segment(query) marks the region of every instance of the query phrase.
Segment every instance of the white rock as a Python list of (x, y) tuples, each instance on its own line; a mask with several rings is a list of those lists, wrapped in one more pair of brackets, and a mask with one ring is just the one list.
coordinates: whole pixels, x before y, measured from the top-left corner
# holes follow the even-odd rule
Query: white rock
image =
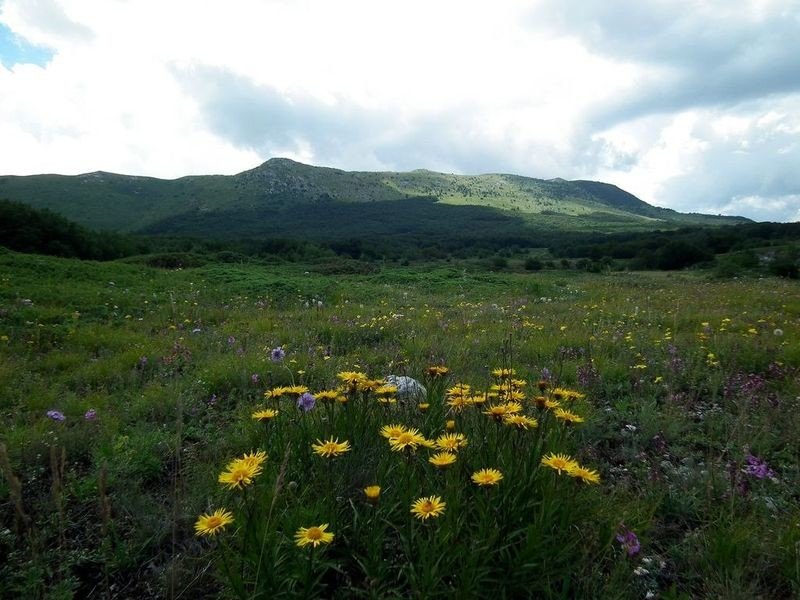
[(386, 382), (397, 387), (397, 399), (403, 401), (409, 400), (422, 401), (426, 398), (427, 394), (426, 388), (416, 380), (410, 377), (406, 376), (388, 375), (385, 379)]

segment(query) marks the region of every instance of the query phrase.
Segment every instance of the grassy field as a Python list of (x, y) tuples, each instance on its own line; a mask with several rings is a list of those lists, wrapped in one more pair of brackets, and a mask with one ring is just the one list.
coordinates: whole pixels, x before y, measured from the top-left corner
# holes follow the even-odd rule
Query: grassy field
[[(170, 271), (123, 263), (94, 263), (4, 252), (0, 256), (0, 507), (0, 598), (546, 597), (563, 598), (787, 598), (800, 596), (800, 284), (778, 278), (713, 280), (697, 274), (540, 272), (496, 274), (454, 266), (379, 269), (370, 275), (321, 275), (301, 265), (216, 265)], [(412, 376), (428, 388), (425, 401), (378, 387), (387, 374)]]

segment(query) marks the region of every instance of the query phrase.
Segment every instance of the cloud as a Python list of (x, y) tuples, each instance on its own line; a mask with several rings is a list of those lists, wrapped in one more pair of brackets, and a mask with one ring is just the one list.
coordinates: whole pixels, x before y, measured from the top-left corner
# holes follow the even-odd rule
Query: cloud
[(27, 0), (23, 2), (3, 2), (0, 21), (6, 23), (28, 41), (36, 45), (56, 47), (65, 42), (72, 42), (85, 43), (91, 41), (94, 35), (90, 28), (70, 18), (61, 4), (55, 0)]
[(8, 173), (110, 171), (167, 177), (201, 173), (232, 173), (248, 169), (272, 156), (286, 156), (309, 163), (355, 170), (406, 170), (420, 168), (463, 173), (506, 172), (545, 178), (597, 179), (612, 182), (653, 203), (683, 210), (744, 211), (747, 216), (774, 215), (796, 218), (791, 204), (800, 187), (791, 167), (797, 160), (800, 71), (799, 6), (795, 0), (753, 0), (732, 4), (718, 0), (585, 1), (580, 4), (541, 0), (534, 5), (516, 0), (486, 5), (445, 0), (434, 3), (412, 0), (399, 4), (349, 0), (240, 0), (234, 3), (175, 0), (0, 0), (0, 20), (21, 39), (52, 48), (53, 57), (41, 66), (18, 64), (11, 69), (0, 66), (0, 163)]

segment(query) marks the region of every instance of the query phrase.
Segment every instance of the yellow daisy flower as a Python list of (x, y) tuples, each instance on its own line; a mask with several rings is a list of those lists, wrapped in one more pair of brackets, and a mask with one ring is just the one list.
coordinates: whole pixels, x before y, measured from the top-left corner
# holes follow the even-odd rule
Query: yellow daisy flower
[(577, 464), (567, 471), (568, 475), (580, 479), (588, 484), (600, 484), (600, 474), (596, 471)]
[(449, 368), (442, 366), (431, 366), (426, 369), (426, 373), (433, 378), (439, 378), (443, 377), (449, 373)]
[(456, 452), (461, 448), (467, 446), (468, 441), (465, 435), (461, 433), (449, 433), (439, 436), (435, 441), (436, 445), (439, 449), (450, 452)]
[(295, 535), (295, 542), (298, 547), (304, 547), (310, 544), (314, 549), (321, 544), (329, 544), (334, 538), (334, 534), (326, 531), (329, 525), (327, 523), (317, 526), (313, 526), (309, 528), (299, 528)]
[(380, 434), (384, 437), (388, 439), (396, 438), (401, 434), (409, 430), (407, 427), (401, 424), (393, 424), (382, 427)]
[(448, 397), (447, 404), (450, 407), (456, 412), (461, 412), (465, 408), (469, 406), (472, 402), (472, 398), (469, 396), (465, 396), (459, 395), (457, 396), (452, 396)]
[(461, 396), (468, 395), (471, 391), (471, 386), (468, 384), (458, 383), (447, 390), (446, 393), (447, 396)]
[(338, 401), (342, 397), (342, 393), (338, 390), (322, 390), (324, 391), (317, 392), (314, 396), (316, 401), (321, 402), (331, 402)]
[(200, 515), (194, 526), (196, 536), (212, 536), (223, 530), (226, 526), (234, 521), (232, 514), (228, 511), (224, 509), (219, 509), (210, 514), (206, 514)]
[(561, 403), (557, 400), (553, 400), (549, 398), (545, 400), (544, 407), (547, 409), (556, 409), (561, 408)]
[(267, 422), (271, 420), (276, 417), (279, 413), (279, 411), (275, 409), (262, 409), (252, 413), (251, 418), (258, 421), (263, 422)]
[(240, 459), (232, 462), (229, 466), (227, 470), (220, 474), (218, 478), (218, 482), (229, 487), (231, 489), (241, 489), (253, 483), (253, 479), (262, 472), (262, 467)]
[(396, 437), (389, 439), (390, 446), (392, 451), (416, 450), (418, 446), (427, 441), (425, 439), (416, 428), (409, 428)]
[(491, 372), (493, 376), (499, 379), (509, 379), (513, 377), (516, 373), (514, 369), (510, 368), (496, 368)]
[(309, 387), (302, 385), (296, 385), (285, 388), (287, 394), (300, 397), (299, 396), (309, 391)]
[(457, 459), (456, 455), (450, 452), (439, 452), (428, 458), (428, 462), (439, 468), (444, 468), (449, 466), (455, 463)]
[(365, 392), (374, 392), (380, 388), (384, 386), (384, 382), (380, 380), (376, 380), (370, 379), (365, 378), (358, 383), (358, 389)]
[(560, 474), (564, 471), (567, 472), (577, 466), (579, 466), (577, 462), (569, 456), (564, 454), (556, 454), (551, 452), (551, 453), (545, 456), (541, 460), (541, 464), (555, 470)]
[(430, 496), (428, 497), (422, 497), (416, 500), (412, 505), (410, 512), (417, 518), (421, 520), (427, 520), (428, 518), (440, 516), (445, 511), (446, 503), (442, 501), (441, 497), (437, 496)]
[(538, 427), (538, 421), (534, 418), (523, 415), (515, 414), (503, 416), (503, 423), (510, 426), (515, 426), (518, 428), (527, 430), (529, 428), (534, 428)]
[(563, 421), (568, 424), (582, 423), (584, 421), (583, 417), (562, 408), (556, 408), (554, 412), (555, 417)]
[(517, 402), (509, 402), (502, 404), (489, 406), (487, 410), (482, 413), (500, 422), (507, 415), (519, 413), (522, 411), (522, 405)]
[(375, 389), (375, 393), (380, 396), (387, 396), (396, 395), (398, 390), (397, 386), (388, 384), (383, 384)]
[(474, 472), (471, 478), (474, 483), (480, 486), (491, 486), (498, 485), (503, 478), (502, 473), (496, 469), (487, 468)]
[(337, 378), (344, 384), (352, 391), (353, 391), (357, 388), (361, 381), (366, 380), (367, 376), (363, 373), (351, 371), (346, 371), (337, 373)]
[(283, 396), (288, 395), (290, 391), (290, 388), (286, 386), (279, 386), (265, 392), (264, 395), (265, 398), (278, 399)]
[(339, 456), (351, 450), (349, 441), (339, 442), (337, 437), (336, 439), (331, 438), (324, 442), (318, 439), (317, 439), (315, 444), (312, 444), (312, 448), (315, 453), (320, 456), (329, 458)]

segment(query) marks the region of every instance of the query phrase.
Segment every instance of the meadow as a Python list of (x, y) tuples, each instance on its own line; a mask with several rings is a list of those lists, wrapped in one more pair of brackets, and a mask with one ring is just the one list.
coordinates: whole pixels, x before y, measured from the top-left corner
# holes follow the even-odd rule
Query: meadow
[[(0, 598), (364, 598), (515, 597), (578, 598), (791, 598), (800, 594), (800, 283), (778, 278), (713, 279), (702, 273), (668, 273), (547, 271), (494, 273), (464, 265), (377, 266), (371, 274), (322, 273), (305, 264), (212, 264), (170, 271), (122, 261), (100, 263), (1, 251), (0, 256)], [(390, 374), (413, 377), (428, 389), (426, 397), (409, 397), (383, 381)]]

